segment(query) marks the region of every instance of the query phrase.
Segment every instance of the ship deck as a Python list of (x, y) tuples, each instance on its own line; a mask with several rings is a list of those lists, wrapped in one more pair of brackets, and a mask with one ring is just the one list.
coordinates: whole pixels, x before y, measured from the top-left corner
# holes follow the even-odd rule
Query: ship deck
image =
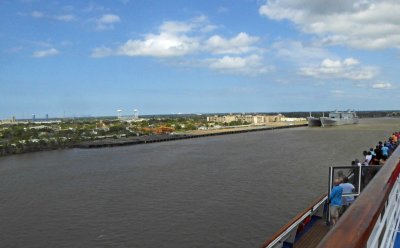
[(315, 222), (309, 230), (294, 244), (294, 248), (312, 248), (316, 247), (328, 232), (330, 229), (328, 225), (327, 227), (325, 220), (323, 219), (319, 219), (319, 220)]

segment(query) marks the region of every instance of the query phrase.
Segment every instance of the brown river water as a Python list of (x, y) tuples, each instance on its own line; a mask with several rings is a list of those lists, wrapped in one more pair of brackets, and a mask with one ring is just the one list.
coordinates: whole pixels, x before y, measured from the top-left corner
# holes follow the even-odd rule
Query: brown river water
[(124, 147), (92, 149), (78, 149), (33, 153), (0, 158), (0, 247), (201, 247), (258, 247), (278, 229), (317, 198), (327, 191), (328, 166), (350, 165), (351, 160), (362, 157), (362, 151), (383, 140), (395, 131), (400, 130), (400, 119), (362, 119), (360, 124), (327, 128), (299, 128), (254, 132)]

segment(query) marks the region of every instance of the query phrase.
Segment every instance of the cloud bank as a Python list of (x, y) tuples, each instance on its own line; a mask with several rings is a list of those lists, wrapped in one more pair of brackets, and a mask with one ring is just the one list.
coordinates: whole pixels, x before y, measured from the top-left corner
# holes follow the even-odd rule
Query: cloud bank
[(395, 0), (344, 0), (330, 1), (308, 0), (268, 0), (259, 9), (259, 13), (264, 16), (274, 20), (288, 20), (296, 24), (302, 32), (314, 34), (318, 35), (323, 43), (329, 45), (345, 45), (356, 48), (369, 49), (400, 48), (400, 2)]
[(326, 58), (319, 64), (321, 65), (304, 67), (300, 68), (300, 74), (306, 76), (317, 78), (330, 79), (339, 79), (362, 80), (368, 80), (372, 79), (376, 76), (378, 72), (377, 68), (371, 67), (365, 67), (359, 66), (359, 61), (353, 58), (347, 58), (343, 60), (333, 60)]
[(225, 73), (233, 72), (237, 74), (255, 75), (265, 73), (269, 71), (268, 67), (264, 65), (263, 61), (262, 50), (257, 44), (259, 37), (251, 36), (243, 31), (232, 37), (224, 37), (218, 34), (210, 35), (209, 33), (215, 30), (216, 26), (209, 23), (208, 19), (204, 16), (200, 16), (185, 22), (177, 21), (167, 21), (162, 23), (158, 28), (158, 33), (149, 33), (145, 35), (140, 39), (131, 39), (116, 47), (112, 48), (105, 46), (98, 47), (93, 49), (91, 56), (97, 58), (111, 56), (126, 56), (135, 57), (142, 56), (158, 58), (170, 58), (188, 56), (202, 53), (201, 54), (207, 58), (196, 61), (198, 65), (206, 66), (210, 69)]

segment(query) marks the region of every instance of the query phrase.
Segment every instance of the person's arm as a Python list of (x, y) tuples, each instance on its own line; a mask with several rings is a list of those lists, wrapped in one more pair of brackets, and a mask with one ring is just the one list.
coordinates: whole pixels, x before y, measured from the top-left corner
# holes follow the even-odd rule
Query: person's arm
[(330, 193), (329, 199), (332, 199), (336, 193), (336, 187), (334, 187), (331, 192), (331, 195)]

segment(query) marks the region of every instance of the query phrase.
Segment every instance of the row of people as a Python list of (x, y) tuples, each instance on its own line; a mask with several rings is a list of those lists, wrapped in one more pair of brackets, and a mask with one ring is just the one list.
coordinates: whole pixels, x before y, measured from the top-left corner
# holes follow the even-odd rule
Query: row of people
[[(347, 207), (351, 205), (354, 201), (354, 196), (343, 196), (343, 194), (351, 194), (355, 192), (355, 186), (349, 182), (348, 178), (342, 175), (339, 175), (339, 178), (335, 179), (333, 183), (334, 185), (329, 196), (329, 200), (330, 204), (329, 206), (332, 224), (335, 225), (341, 213), (345, 211)], [(367, 165), (384, 165), (387, 159), (400, 143), (400, 132), (395, 132), (389, 137), (387, 141), (379, 141), (374, 150), (372, 147), (369, 151), (363, 151), (364, 160), (362, 163), (357, 159), (352, 161), (352, 165), (358, 166)]]
[(381, 142), (383, 141), (379, 141), (375, 148), (370, 147), (369, 151), (363, 151), (363, 158), (365, 158), (361, 161), (357, 159), (356, 158), (353, 162), (352, 160), (352, 165), (358, 166), (365, 165), (384, 165), (387, 159), (393, 151), (397, 148), (400, 138), (400, 132), (395, 132), (389, 137), (387, 141)]

